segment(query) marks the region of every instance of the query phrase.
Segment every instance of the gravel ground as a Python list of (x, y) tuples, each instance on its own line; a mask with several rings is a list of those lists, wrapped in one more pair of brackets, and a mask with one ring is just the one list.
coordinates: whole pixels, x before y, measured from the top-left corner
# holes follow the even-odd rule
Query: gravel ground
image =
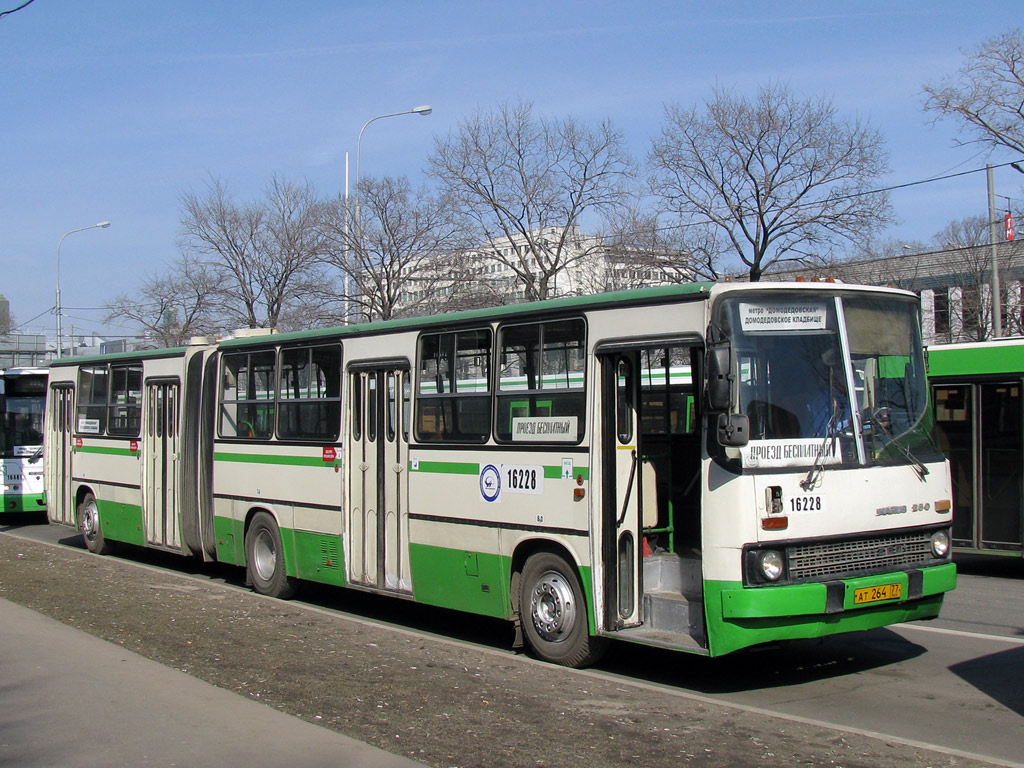
[(643, 686), (626, 686), (531, 660), (388, 629), (123, 561), (0, 535), (0, 596), (205, 681), (376, 746), (439, 767), (585, 766), (589, 768), (683, 766), (842, 766), (846, 768), (977, 766), (985, 764), (689, 699)]

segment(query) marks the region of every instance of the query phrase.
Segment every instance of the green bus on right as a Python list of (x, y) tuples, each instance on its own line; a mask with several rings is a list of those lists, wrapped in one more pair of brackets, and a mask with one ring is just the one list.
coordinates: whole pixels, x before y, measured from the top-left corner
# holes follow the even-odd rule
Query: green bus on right
[(1024, 552), (1024, 426), (1022, 410), (1022, 387), (1024, 383), (1024, 337), (983, 342), (936, 345), (928, 347), (929, 378), (938, 440), (951, 465), (953, 486), (953, 546), (958, 552), (1021, 556)]

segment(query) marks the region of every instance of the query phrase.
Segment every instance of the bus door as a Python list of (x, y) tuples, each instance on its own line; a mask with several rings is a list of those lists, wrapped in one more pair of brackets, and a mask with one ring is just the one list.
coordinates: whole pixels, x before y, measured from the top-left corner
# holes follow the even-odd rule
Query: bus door
[(143, 498), (146, 541), (150, 544), (178, 549), (180, 545), (178, 497), (179, 443), (178, 431), (180, 402), (180, 384), (176, 381), (150, 381), (146, 383), (145, 399), (146, 405), (143, 434)]
[(955, 384), (937, 384), (933, 386), (937, 430), (943, 450), (950, 460), (954, 487), (953, 533), (954, 545), (964, 549), (1021, 551), (1024, 534), (1024, 511), (1021, 457), (1024, 444), (1022, 437), (1022, 384), (1019, 380)]
[(601, 489), (602, 504), (601, 543), (601, 559), (604, 576), (605, 611), (605, 630), (615, 630), (639, 624), (642, 620), (640, 596), (642, 592), (641, 575), (641, 487), (642, 459), (638, 411), (638, 368), (636, 351), (599, 353), (601, 399), (600, 413)]
[(408, 593), (412, 591), (408, 554), (408, 481), (409, 403), (411, 384), (409, 364), (404, 362), (350, 367), (350, 381), (349, 478), (349, 579), (351, 583), (385, 590)]
[(50, 432), (46, 437), (47, 449), (50, 460), (47, 464), (45, 470), (48, 476), (45, 483), (48, 492), (47, 507), (50, 521), (67, 525), (77, 526), (76, 512), (72, 488), (72, 474), (75, 417), (75, 392), (73, 386), (53, 386), (50, 391), (49, 405), (51, 409)]

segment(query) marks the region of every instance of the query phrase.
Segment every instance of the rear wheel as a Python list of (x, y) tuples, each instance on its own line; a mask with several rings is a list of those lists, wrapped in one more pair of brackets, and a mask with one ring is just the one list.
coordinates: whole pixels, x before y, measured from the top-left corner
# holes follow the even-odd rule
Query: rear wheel
[(298, 587), (298, 580), (286, 574), (281, 535), (276, 522), (272, 516), (265, 512), (258, 512), (253, 518), (245, 537), (246, 565), (249, 579), (254, 589), (259, 593), (284, 599), (294, 596)]
[(588, 616), (581, 586), (574, 570), (559, 556), (549, 553), (540, 553), (530, 557), (526, 562), (521, 579), (520, 607), (521, 621), (529, 644), (538, 657), (556, 664), (573, 667), (582, 667), (596, 662), (607, 648), (607, 640), (589, 635)]
[(85, 544), (89, 551), (101, 555), (111, 554), (115, 548), (115, 542), (107, 541), (103, 535), (97, 501), (92, 493), (86, 493), (77, 507), (77, 516), (78, 526), (82, 533)]

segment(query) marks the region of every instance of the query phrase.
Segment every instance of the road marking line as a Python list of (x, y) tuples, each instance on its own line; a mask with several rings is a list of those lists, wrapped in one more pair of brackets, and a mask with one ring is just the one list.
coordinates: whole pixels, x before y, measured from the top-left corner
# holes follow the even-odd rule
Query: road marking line
[(962, 637), (1008, 643), (1018, 645), (1024, 645), (1024, 638), (995, 635), (956, 630), (938, 627), (922, 626), (904, 623), (892, 627), (893, 629), (897, 628), (952, 635)]

